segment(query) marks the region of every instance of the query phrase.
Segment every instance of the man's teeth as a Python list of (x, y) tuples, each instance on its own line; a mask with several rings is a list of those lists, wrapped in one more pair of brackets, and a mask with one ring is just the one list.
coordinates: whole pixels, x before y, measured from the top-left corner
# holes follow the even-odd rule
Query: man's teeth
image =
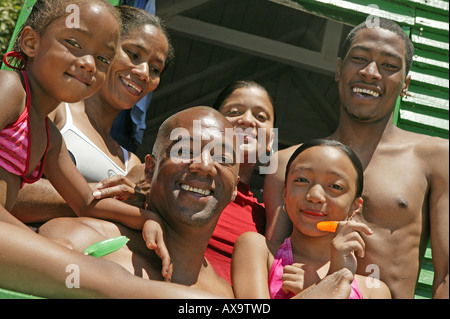
[(209, 196), (211, 194), (211, 190), (208, 190), (192, 187), (185, 184), (181, 184), (181, 188), (186, 191), (188, 191), (200, 194), (204, 196)]
[(134, 89), (140, 93), (141, 93), (142, 90), (134, 85), (133, 83), (128, 81), (125, 79), (123, 79), (124, 83), (128, 86)]
[(360, 88), (355, 87), (354, 89), (353, 87), (353, 92), (356, 93), (362, 93), (374, 96), (374, 97), (378, 97), (379, 95), (379, 93), (377, 92), (372, 91), (372, 90)]

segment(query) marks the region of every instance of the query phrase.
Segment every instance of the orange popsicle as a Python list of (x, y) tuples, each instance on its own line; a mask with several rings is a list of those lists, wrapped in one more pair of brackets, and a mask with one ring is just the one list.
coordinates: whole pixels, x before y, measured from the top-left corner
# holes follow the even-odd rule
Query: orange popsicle
[(322, 221), (317, 224), (317, 228), (322, 231), (333, 232), (335, 232), (339, 223), (339, 221)]

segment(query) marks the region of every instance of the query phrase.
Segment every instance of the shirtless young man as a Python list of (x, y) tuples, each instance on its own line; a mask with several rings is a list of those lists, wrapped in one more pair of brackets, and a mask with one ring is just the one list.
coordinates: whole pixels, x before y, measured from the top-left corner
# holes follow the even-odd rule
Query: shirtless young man
[[(228, 282), (217, 275), (204, 256), (205, 251), (221, 212), (236, 197), (239, 165), (235, 159), (235, 149), (232, 125), (217, 111), (208, 107), (195, 107), (179, 112), (165, 121), (159, 130), (152, 156), (147, 155), (145, 168), (147, 178), (151, 181), (148, 205), (152, 211), (159, 212), (163, 223), (165, 243), (169, 251), (174, 266), (171, 282), (193, 287), (225, 297), (233, 297), (233, 292)], [(83, 252), (88, 245), (108, 238), (124, 235), (130, 238), (128, 245), (113, 253), (104, 257), (121, 265), (135, 275), (156, 280), (163, 280), (161, 273), (161, 259), (151, 250), (147, 248), (140, 232), (106, 221), (87, 218), (58, 218), (45, 223), (39, 230), (39, 234), (48, 237), (70, 240), (76, 251)], [(226, 135), (226, 127), (232, 134)], [(201, 127), (193, 123), (196, 119)], [(179, 139), (179, 132), (184, 135)]]
[[(448, 140), (405, 131), (393, 125), (393, 113), (398, 95), (404, 96), (410, 82), (409, 69), (411, 65), (413, 50), (411, 42), (397, 24), (385, 19), (380, 19), (380, 27), (369, 28), (362, 24), (349, 33), (355, 37), (348, 37), (338, 64), (335, 78), (338, 84), (341, 103), (339, 126), (330, 138), (338, 140), (351, 147), (363, 162), (365, 183), (363, 197), (364, 201), (363, 210), (357, 220), (366, 223), (374, 232), (372, 236), (364, 236), (366, 247), (366, 256), (358, 261), (357, 274), (374, 276), (379, 272), (379, 279), (387, 284), (394, 298), (413, 298), (421, 262), (430, 237), (435, 271), (433, 298), (449, 298), (448, 279), (449, 263), (449, 145)], [(267, 222), (266, 235), (270, 240), (281, 244), (292, 227), (287, 215), (282, 212), (283, 199), (282, 195), (286, 162), (298, 145), (278, 152), (279, 169), (275, 174), (266, 176), (264, 188), (264, 201), (266, 206)], [(365, 94), (360, 89), (370, 90)]]

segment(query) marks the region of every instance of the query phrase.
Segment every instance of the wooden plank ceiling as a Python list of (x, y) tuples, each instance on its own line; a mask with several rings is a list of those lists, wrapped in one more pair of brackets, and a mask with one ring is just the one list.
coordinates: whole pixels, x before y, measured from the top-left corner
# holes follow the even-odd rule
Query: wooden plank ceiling
[(348, 32), (349, 27), (335, 22), (266, 0), (156, 0), (156, 15), (164, 19), (172, 38), (176, 56), (174, 64), (164, 73), (159, 87), (153, 94), (150, 108), (147, 115), (147, 128), (143, 143), (137, 153), (142, 158), (151, 151), (158, 127), (169, 115), (188, 107), (198, 105), (211, 105), (218, 94), (225, 86), (237, 79), (245, 79), (257, 81), (266, 87), (274, 98), (279, 132), (279, 150), (308, 138), (328, 136), (335, 129), (338, 119), (339, 108), (336, 84), (334, 79), (337, 51), (342, 38), (340, 34)]

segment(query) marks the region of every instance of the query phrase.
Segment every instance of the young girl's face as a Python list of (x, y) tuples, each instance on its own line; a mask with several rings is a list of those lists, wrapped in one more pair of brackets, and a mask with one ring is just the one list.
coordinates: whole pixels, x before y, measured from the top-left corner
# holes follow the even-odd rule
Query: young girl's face
[[(240, 140), (244, 143), (240, 145), (240, 151), (244, 153), (244, 158), (248, 159), (251, 153), (257, 154), (258, 148), (258, 142), (263, 144), (266, 149), (272, 139), (271, 135), (274, 122), (274, 110), (270, 99), (266, 92), (256, 87), (243, 87), (234, 91), (225, 101), (220, 110), (232, 124), (236, 128), (242, 129), (242, 131), (237, 133)], [(260, 133), (265, 133), (262, 137)]]
[(319, 221), (343, 221), (350, 215), (358, 211), (363, 203), (360, 199), (355, 199), (356, 189), (357, 173), (350, 159), (340, 149), (329, 146), (314, 146), (304, 151), (292, 162), (286, 182), (286, 187), (284, 193), (286, 208), (295, 228), (308, 235), (323, 235), (324, 233), (318, 230), (316, 226)]
[(119, 27), (117, 20), (111, 12), (97, 4), (87, 4), (79, 7), (79, 25), (76, 25), (77, 20), (70, 17), (62, 17), (54, 21), (49, 25), (41, 36), (37, 36), (34, 52), (29, 53), (24, 50), (31, 59), (27, 70), (45, 92), (59, 101), (77, 102), (93, 94), (104, 83), (109, 64), (114, 57), (117, 48)]

